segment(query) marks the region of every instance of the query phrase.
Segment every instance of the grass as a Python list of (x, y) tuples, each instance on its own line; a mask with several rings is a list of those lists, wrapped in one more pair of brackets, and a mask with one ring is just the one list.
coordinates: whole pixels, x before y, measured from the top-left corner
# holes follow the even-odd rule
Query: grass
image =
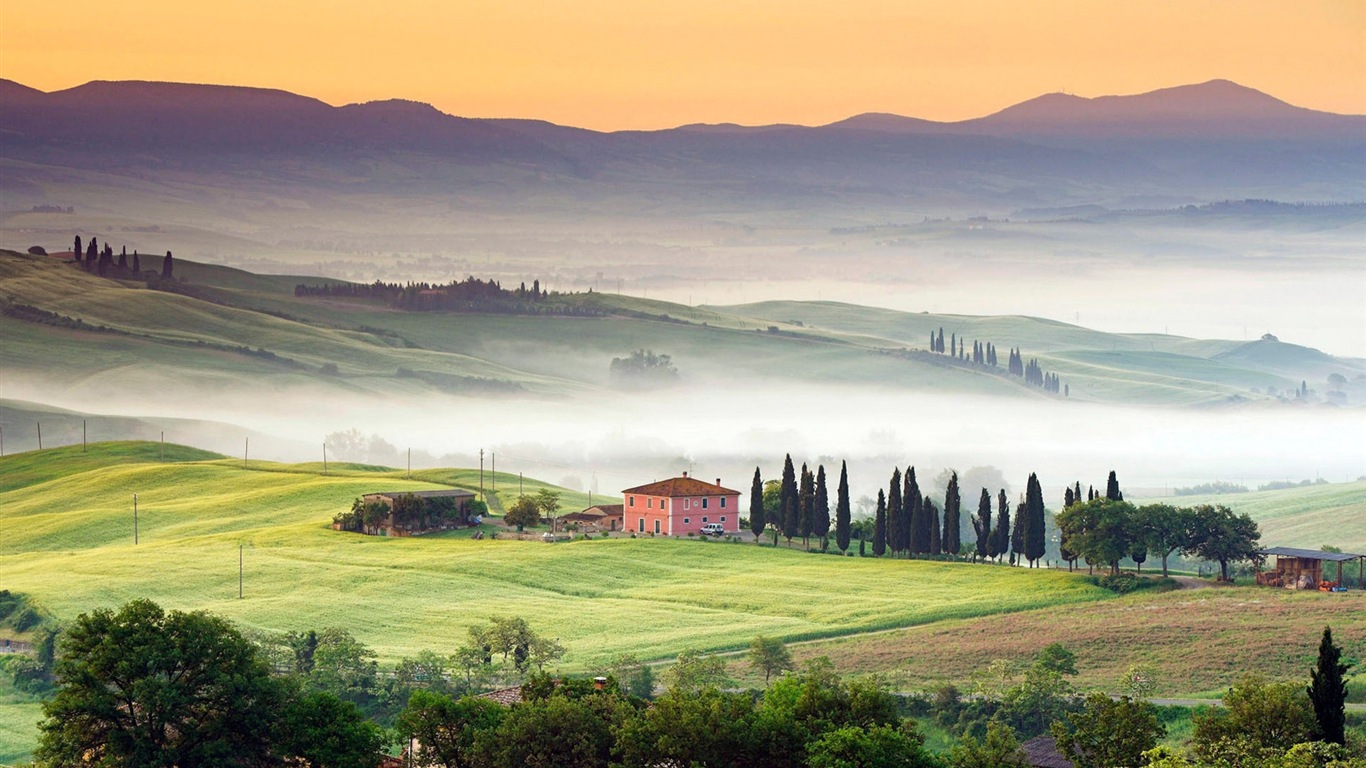
[[(400, 472), (342, 469), (325, 478), (306, 468), (222, 460), (170, 463), (123, 461), (131, 447), (110, 446), (109, 463), (59, 476), (28, 470), (31, 483), (0, 493), (0, 508), (7, 531), (0, 553), (7, 588), (30, 595), (58, 618), (144, 596), (174, 608), (209, 608), (247, 626), (275, 631), (344, 625), (389, 661), (425, 648), (448, 652), (462, 641), (465, 628), (496, 614), (519, 614), (566, 643), (568, 669), (589, 669), (624, 651), (648, 658), (669, 657), (687, 647), (715, 650), (742, 648), (756, 633), (798, 640), (1105, 598), (1109, 594), (1064, 574), (962, 565), (832, 557), (749, 545), (683, 540), (613, 538), (557, 544), (442, 538), (385, 539), (331, 531), (329, 518), (366, 490), (434, 487), (432, 482), (403, 480)], [(12, 466), (70, 459), (70, 449), (0, 458), (0, 475)], [(140, 544), (132, 545), (131, 492), (139, 492)], [(245, 554), (245, 599), (237, 600), (238, 545)], [(417, 475), (458, 481), (459, 474), (434, 471)]]
[(925, 690), (947, 682), (962, 686), (978, 669), (996, 658), (1026, 660), (1051, 642), (1059, 642), (1077, 654), (1077, 688), (1120, 692), (1119, 680), (1131, 663), (1149, 663), (1161, 670), (1156, 696), (1172, 698), (1217, 697), (1244, 672), (1257, 671), (1274, 679), (1305, 680), (1313, 664), (1323, 626), (1330, 624), (1347, 660), (1366, 660), (1366, 593), (1326, 594), (1250, 587), (1185, 590), (1158, 594), (1142, 593), (1098, 603), (1067, 605), (995, 616), (949, 621), (871, 636), (822, 641), (793, 647), (797, 660), (827, 654), (846, 673), (883, 673), (898, 689)]

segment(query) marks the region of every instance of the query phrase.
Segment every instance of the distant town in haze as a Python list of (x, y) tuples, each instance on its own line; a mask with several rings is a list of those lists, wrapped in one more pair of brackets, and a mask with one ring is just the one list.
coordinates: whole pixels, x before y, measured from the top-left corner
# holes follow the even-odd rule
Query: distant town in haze
[[(330, 9), (313, 20), (253, 2), (144, 26), (151, 5), (137, 0), (106, 31), (146, 55), (98, 63), (49, 40), (58, 10), (17, 9), (0, 40), (0, 196), (0, 766), (310, 766), (314, 768), (723, 768), (1361, 768), (1366, 762), (1366, 107), (1366, 16), (1334, 1), (1290, 17), (1270, 4), (1195, 46), (1185, 26), (1210, 21), (1201, 8), (874, 8), (659, 6), (619, 9), (446, 8)], [(216, 26), (237, 53), (210, 39), (192, 57), (175, 30), (188, 23)], [(974, 64), (932, 40), (991, 43)], [(83, 0), (65, 12), (69, 38), (92, 24)], [(387, 59), (400, 39), (413, 52), (406, 78)], [(1007, 66), (1015, 27), (1038, 43)], [(1110, 90), (1059, 90), (1058, 72), (1086, 72), (1077, 82)], [(734, 43), (758, 24), (770, 31), (741, 57)], [(305, 34), (292, 53), (271, 41)]]

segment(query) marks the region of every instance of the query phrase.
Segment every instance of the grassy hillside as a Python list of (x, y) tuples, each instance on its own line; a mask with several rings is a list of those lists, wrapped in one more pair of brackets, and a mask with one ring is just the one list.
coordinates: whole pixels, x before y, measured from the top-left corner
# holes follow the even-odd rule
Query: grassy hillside
[[(742, 647), (756, 632), (795, 640), (1104, 598), (1106, 594), (1066, 574), (939, 563), (892, 562), (816, 555), (737, 544), (620, 538), (559, 544), (441, 538), (388, 539), (336, 532), (327, 527), (332, 515), (366, 490), (435, 487), (431, 482), (402, 480), (401, 473), (357, 466), (323, 477), (302, 466), (254, 464), (244, 471), (238, 461), (218, 459), (169, 463), (125, 461), (131, 446), (99, 446), (91, 451), (110, 460), (73, 468), (70, 449), (0, 459), (0, 475), (25, 466), (27, 481), (0, 493), (0, 515), (8, 532), (0, 548), (7, 588), (31, 595), (59, 618), (144, 595), (174, 608), (209, 608), (247, 626), (276, 630), (345, 625), (388, 660), (427, 648), (449, 650), (461, 641), (465, 627), (496, 614), (520, 614), (566, 643), (568, 668), (589, 668), (625, 651), (645, 657), (668, 657), (689, 646), (713, 650)], [(245, 599), (237, 600), (238, 545), (245, 547)], [(138, 492), (141, 544), (133, 546), (131, 493)], [(47, 461), (62, 469), (34, 469)]]
[[(671, 355), (687, 381), (708, 384), (744, 379), (859, 384), (945, 392), (1044, 397), (1040, 391), (1002, 373), (1007, 349), (1016, 345), (1050, 371), (1059, 372), (1076, 400), (1179, 405), (1265, 397), (1266, 389), (1291, 390), (1302, 377), (1316, 383), (1334, 365), (1351, 378), (1361, 366), (1290, 345), (1261, 346), (1154, 335), (1110, 334), (1039, 318), (915, 314), (828, 302), (772, 302), (731, 307), (695, 307), (610, 294), (578, 294), (565, 299), (599, 316), (556, 317), (394, 311), (374, 301), (293, 297), (293, 284), (336, 282), (319, 278), (256, 275), (240, 270), (181, 261), (176, 292), (150, 290), (141, 283), (103, 279), (52, 259), (0, 251), (0, 300), (10, 304), (0, 323), (7, 366), (20, 375), (55, 376), (70, 387), (95, 379), (112, 387), (223, 387), (247, 381), (279, 388), (318, 386), (338, 393), (381, 393), (394, 396), (433, 389), (460, 394), (512, 392), (565, 394), (606, 387), (610, 360), (642, 347)], [(941, 328), (972, 340), (990, 341), (1000, 347), (1001, 369), (973, 366), (923, 352), (931, 331)], [(27, 306), (56, 315), (39, 323)], [(1313, 365), (1297, 375), (1298, 360)], [(399, 368), (420, 374), (398, 378)]]
[[(1168, 503), (1184, 506), (1199, 504), (1222, 504), (1239, 513), (1247, 513), (1259, 522), (1264, 546), (1282, 546), (1318, 549), (1323, 545), (1334, 545), (1346, 551), (1366, 554), (1366, 482), (1359, 481), (1351, 483), (1332, 483), (1278, 490), (1203, 496), (1178, 496), (1159, 500)], [(1141, 499), (1140, 504), (1157, 500)]]
[(1120, 679), (1131, 663), (1147, 663), (1159, 669), (1157, 697), (1219, 695), (1241, 675), (1253, 669), (1275, 679), (1304, 680), (1313, 666), (1323, 626), (1330, 625), (1347, 658), (1366, 658), (1366, 592), (1335, 594), (1249, 587), (1182, 590), (1159, 594), (1141, 593), (1097, 604), (1059, 606), (1001, 616), (949, 621), (873, 636), (822, 641), (793, 648), (796, 659), (828, 654), (843, 672), (883, 672), (895, 686), (918, 691), (942, 683), (962, 685), (994, 658), (1025, 660), (1050, 643), (1059, 642), (1077, 654), (1078, 688), (1121, 692)]

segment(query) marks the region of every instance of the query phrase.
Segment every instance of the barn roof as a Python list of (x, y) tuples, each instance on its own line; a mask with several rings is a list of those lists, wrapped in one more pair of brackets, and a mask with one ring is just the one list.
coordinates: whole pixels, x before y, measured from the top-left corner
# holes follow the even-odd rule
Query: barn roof
[(637, 494), (650, 496), (677, 497), (683, 497), (717, 495), (739, 495), (739, 491), (728, 489), (718, 484), (708, 483), (686, 475), (623, 490), (622, 494)]
[(450, 497), (457, 498), (468, 497), (473, 498), (476, 494), (467, 490), (457, 489), (443, 489), (441, 490), (411, 491), (381, 492), (377, 492), (365, 495), (381, 496), (391, 499), (406, 495), (411, 495), (420, 499)]
[(1281, 547), (1271, 547), (1263, 550), (1259, 550), (1257, 554), (1266, 555), (1272, 555), (1305, 559), (1341, 562), (1366, 557), (1366, 555), (1347, 553), (1338, 553), (1315, 550)]

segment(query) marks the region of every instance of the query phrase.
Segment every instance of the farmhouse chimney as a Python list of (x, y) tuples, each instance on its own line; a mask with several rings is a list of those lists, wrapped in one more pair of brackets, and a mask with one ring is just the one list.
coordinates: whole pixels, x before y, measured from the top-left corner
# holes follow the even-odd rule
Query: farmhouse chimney
[(688, 478), (688, 471), (683, 471), (682, 475), (684, 479)]
[(715, 484), (718, 486), (721, 486), (721, 478), (717, 477), (716, 480)]
[(600, 691), (605, 690), (606, 686), (607, 678), (605, 677), (596, 677), (593, 679), (594, 689)]

